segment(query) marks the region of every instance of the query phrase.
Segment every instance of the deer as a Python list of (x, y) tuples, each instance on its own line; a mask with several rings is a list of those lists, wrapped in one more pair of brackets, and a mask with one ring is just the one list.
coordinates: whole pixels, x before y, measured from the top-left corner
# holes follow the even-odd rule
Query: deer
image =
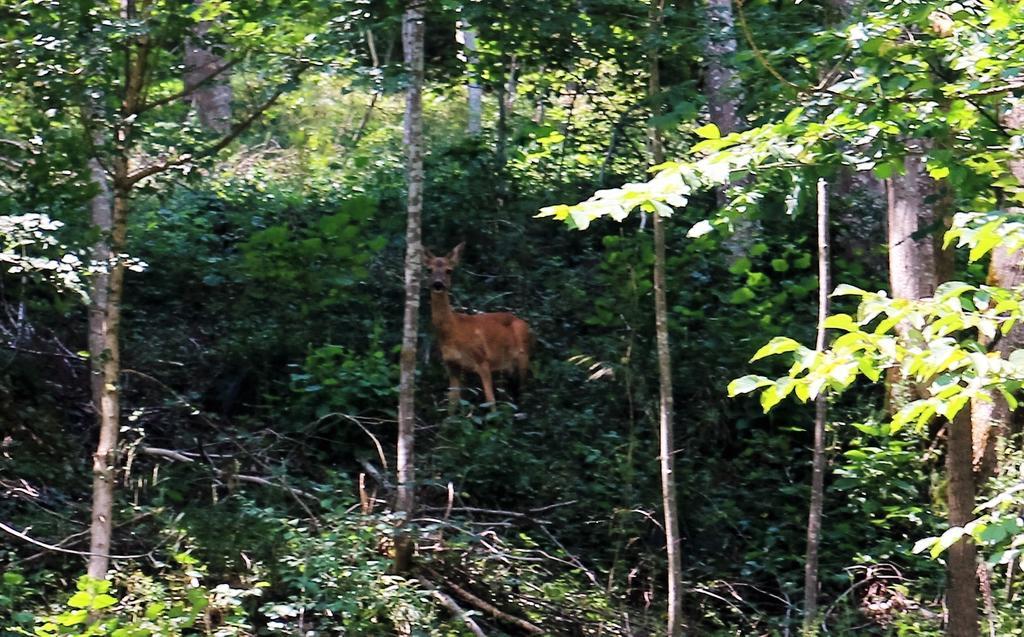
[(458, 244), (446, 257), (437, 257), (424, 248), (425, 266), (429, 273), (432, 325), (438, 341), (442, 360), (449, 374), (449, 411), (453, 412), (460, 399), (462, 373), (468, 371), (479, 376), (486, 400), (494, 411), (496, 405), (493, 383), (494, 374), (515, 374), (518, 378), (518, 388), (520, 392), (525, 385), (534, 338), (527, 322), (508, 312), (469, 314), (453, 312), (450, 302), (451, 275), (459, 263), (465, 242)]

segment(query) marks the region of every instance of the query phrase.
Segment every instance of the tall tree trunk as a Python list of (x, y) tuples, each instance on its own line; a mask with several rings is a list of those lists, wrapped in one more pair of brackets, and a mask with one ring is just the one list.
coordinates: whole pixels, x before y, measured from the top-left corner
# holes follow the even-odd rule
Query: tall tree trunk
[(459, 24), (459, 34), (465, 56), (465, 61), (467, 65), (467, 104), (468, 108), (467, 127), (467, 133), (472, 136), (479, 135), (481, 131), (482, 113), (482, 96), (483, 92), (477, 67), (479, 60), (476, 41), (477, 37), (475, 29), (464, 19)]
[[(706, 27), (706, 59), (704, 87), (711, 122), (715, 124), (723, 135), (738, 131), (741, 127), (738, 112), (740, 87), (731, 61), (737, 50), (732, 0), (704, 0)], [(750, 219), (736, 219), (734, 223), (734, 233), (723, 243), (731, 261), (735, 261), (748, 253), (759, 233), (759, 224)], [(716, 188), (717, 203), (721, 207), (728, 203), (726, 187)]]
[(89, 325), (89, 348), (91, 364), (91, 394), (99, 428), (98, 444), (93, 456), (93, 498), (90, 531), (90, 555), (87, 570), (88, 575), (97, 579), (105, 579), (108, 568), (113, 526), (113, 509), (117, 464), (116, 454), (120, 427), (120, 322), (123, 288), (124, 266), (119, 256), (123, 252), (126, 234), (127, 193), (115, 186), (122, 170), (118, 170), (113, 184), (98, 160), (94, 158), (89, 161), (90, 176), (98, 191), (90, 203), (92, 223), (101, 234), (92, 248), (92, 259), (96, 272), (90, 280)]
[[(206, 41), (211, 25), (210, 21), (200, 21), (193, 29), (194, 37), (186, 38), (184, 59), (185, 65), (184, 82), (186, 90), (191, 90), (189, 98), (204, 128), (222, 134), (228, 132), (231, 124), (233, 96), (229, 73), (226, 69), (224, 56), (220, 54)], [(203, 4), (204, 0), (192, 0), (197, 8)]]
[[(1008, 404), (999, 391), (989, 393), (988, 400), (978, 399), (971, 403), (973, 448), (973, 462), (979, 484), (991, 477), (998, 469), (997, 442), (1009, 432), (1012, 414)], [(1004, 248), (996, 248), (991, 257), (988, 275), (988, 284), (1006, 288), (1016, 288), (1024, 283), (1024, 250), (1011, 251)], [(1010, 352), (1024, 347), (1024, 326), (1017, 324), (995, 346), (1002, 358), (1006, 358)], [(1019, 103), (1002, 117), (1005, 128), (1012, 130), (1024, 128), (1024, 104)], [(1020, 184), (1024, 186), (1024, 160), (1014, 159), (1009, 162), (1009, 169)], [(1024, 214), (1024, 208), (1011, 207), (1008, 212), (1015, 214)]]
[[(903, 173), (888, 179), (888, 208), (890, 279), (893, 298), (919, 299), (933, 295), (939, 284), (949, 278), (953, 270), (952, 252), (942, 248), (942, 235), (951, 205), (950, 193), (926, 175), (924, 156), (928, 149), (928, 141), (913, 139), (907, 141)], [(950, 526), (961, 526), (971, 520), (975, 490), (972, 463), (971, 418), (969, 410), (964, 409), (947, 426), (947, 494)], [(975, 548), (968, 539), (961, 539), (950, 549), (947, 561), (948, 575), (946, 594), (949, 619), (947, 634), (951, 637), (972, 637), (978, 634), (977, 591)], [(890, 374), (889, 402), (891, 411), (897, 409), (902, 402), (922, 397), (924, 389), (904, 386), (894, 374)]]
[[(964, 536), (947, 550), (948, 579), (946, 589), (946, 604), (948, 611), (948, 620), (946, 631), (947, 637), (977, 637), (979, 633), (979, 618), (977, 600), (978, 590), (976, 548), (969, 536)], [(971, 417), (966, 407), (948, 423), (946, 464), (947, 468), (947, 495), (950, 526), (963, 526), (972, 520), (975, 503), (975, 487), (972, 463)]]
[[(824, 390), (815, 399), (814, 443), (812, 457), (812, 480), (808, 519), (804, 588), (804, 615), (803, 630), (805, 635), (816, 634), (818, 583), (818, 552), (820, 543), (825, 465), (825, 428), (827, 413), (827, 400)], [(829, 253), (829, 214), (827, 185), (824, 179), (818, 179), (817, 201), (819, 292), (818, 323), (816, 351), (820, 352), (825, 350), (826, 332), (824, 325), (829, 313), (829, 295), (831, 287)]]
[[(950, 209), (951, 199), (926, 172), (924, 155), (929, 144), (922, 140), (907, 140), (902, 174), (897, 174), (886, 180), (887, 198), (887, 215), (890, 285), (893, 298), (918, 299), (931, 296), (943, 281), (948, 280), (953, 268), (953, 252), (942, 248), (942, 236)], [(908, 401), (921, 397), (923, 389), (907, 385), (899, 376), (897, 370), (891, 369), (887, 376), (887, 393), (888, 411), (892, 414)], [(896, 327), (901, 334), (905, 334), (906, 326), (902, 325)]]
[[(411, 0), (406, 6), (402, 28), (405, 65), (409, 75), (404, 126), (406, 152), (408, 197), (405, 269), (405, 305), (403, 323), (403, 337), (400, 358), (400, 375), (397, 456), (397, 485), (396, 510), (409, 522), (415, 507), (415, 479), (414, 456), (415, 422), (414, 398), (422, 251), (421, 228), (422, 195), (424, 180), (422, 146), (423, 142), (422, 119), (422, 91), (424, 79), (423, 47), (424, 43), (424, 19), (423, 0)], [(396, 537), (395, 568), (397, 572), (408, 572), (415, 547), (414, 538), (406, 531)]]
[[(655, 251), (653, 273), (655, 304), (655, 321), (659, 376), (659, 448), (665, 535), (666, 540), (668, 607), (667, 634), (671, 637), (683, 635), (681, 542), (679, 527), (674, 466), (675, 449), (674, 432), (674, 407), (667, 313), (665, 236), (664, 221), (656, 211), (652, 216)], [(649, 51), (649, 79), (648, 94), (652, 104), (657, 104), (661, 92), (658, 47)], [(660, 131), (652, 126), (647, 129), (651, 165), (658, 165), (665, 161)], [(650, 13), (650, 28), (655, 37), (659, 37), (664, 10), (664, 0), (651, 0)]]

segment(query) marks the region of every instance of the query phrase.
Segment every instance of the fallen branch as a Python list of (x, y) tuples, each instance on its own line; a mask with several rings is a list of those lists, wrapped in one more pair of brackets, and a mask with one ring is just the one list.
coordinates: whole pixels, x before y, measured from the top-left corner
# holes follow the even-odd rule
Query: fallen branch
[[(232, 474), (231, 478), (241, 482), (256, 484), (284, 489), (295, 495), (315, 500), (316, 496), (310, 493), (263, 477), (243, 474)], [(191, 457), (184, 452), (168, 449), (153, 447), (143, 446), (138, 449), (139, 453), (146, 455), (165, 458), (176, 462), (195, 463), (195, 458)], [(226, 476), (228, 472), (212, 467), (213, 472), (218, 477)]]
[(480, 598), (440, 575), (431, 569), (426, 569), (436, 580), (443, 581), (445, 586), (452, 591), (465, 602), (496, 619), (515, 626), (530, 634), (542, 634), (546, 632), (531, 622), (505, 612), (486, 601)]
[(431, 582), (420, 575), (418, 579), (421, 585), (425, 588), (446, 608), (458, 619), (464, 623), (470, 631), (477, 637), (486, 637), (486, 635), (468, 613), (461, 608), (456, 601), (449, 596), (435, 588)]

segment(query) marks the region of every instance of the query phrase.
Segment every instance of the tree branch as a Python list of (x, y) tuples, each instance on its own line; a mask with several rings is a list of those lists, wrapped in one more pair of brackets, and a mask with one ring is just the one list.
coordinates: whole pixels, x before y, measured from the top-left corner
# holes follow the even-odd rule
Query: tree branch
[(237, 64), (237, 60), (231, 60), (216, 69), (191, 86), (187, 86), (182, 90), (171, 95), (143, 103), (136, 109), (135, 114), (139, 115), (152, 110), (187, 97), (212, 80)]
[(515, 626), (530, 634), (543, 634), (546, 632), (536, 625), (526, 620), (503, 611), (450, 581), (428, 567), (427, 572), (436, 579), (440, 581), (465, 602), (499, 620)]

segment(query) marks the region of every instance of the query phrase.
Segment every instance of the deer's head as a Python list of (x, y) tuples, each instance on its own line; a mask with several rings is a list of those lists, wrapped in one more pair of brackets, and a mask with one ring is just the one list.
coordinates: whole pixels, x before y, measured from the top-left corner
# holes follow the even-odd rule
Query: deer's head
[(460, 261), (461, 253), (465, 245), (465, 242), (459, 244), (445, 257), (434, 256), (429, 250), (424, 249), (425, 267), (429, 272), (429, 284), (432, 292), (443, 292), (449, 290), (451, 285), (451, 274)]

